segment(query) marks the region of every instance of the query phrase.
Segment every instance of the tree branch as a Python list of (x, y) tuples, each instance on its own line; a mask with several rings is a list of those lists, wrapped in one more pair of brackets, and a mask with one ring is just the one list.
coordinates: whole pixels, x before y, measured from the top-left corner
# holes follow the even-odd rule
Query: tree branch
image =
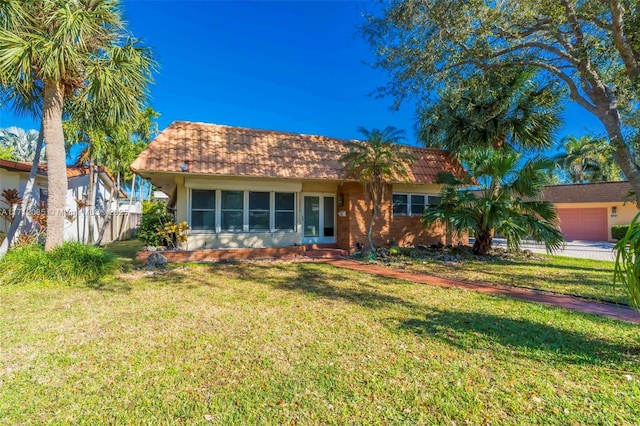
[(625, 66), (627, 74), (632, 81), (635, 81), (640, 75), (640, 66), (638, 63), (639, 52), (635, 51), (628, 41), (624, 31), (623, 14), (623, 7), (618, 0), (609, 0), (609, 6), (611, 11), (612, 23), (612, 28), (614, 44), (620, 54)]
[[(509, 62), (508, 65), (517, 66), (529, 66), (542, 69), (556, 76), (566, 83), (569, 88), (571, 99), (595, 115), (598, 110), (595, 104), (580, 93), (579, 88), (570, 76), (563, 72), (557, 67), (550, 64), (534, 61), (526, 60)], [(504, 67), (506, 63), (494, 64), (483, 63), (479, 61), (475, 60), (466, 62), (484, 69), (497, 68)]]
[(551, 45), (540, 42), (526, 42), (519, 44), (515, 45), (508, 48), (497, 51), (491, 53), (491, 58), (495, 58), (511, 53), (529, 48), (535, 48), (543, 50), (556, 55), (560, 58), (570, 63), (574, 66), (578, 67), (578, 61), (573, 57), (567, 53), (558, 48)]

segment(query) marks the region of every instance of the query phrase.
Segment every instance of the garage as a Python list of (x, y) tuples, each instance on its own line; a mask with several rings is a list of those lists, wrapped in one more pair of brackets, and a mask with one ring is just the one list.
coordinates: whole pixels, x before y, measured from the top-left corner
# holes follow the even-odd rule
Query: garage
[(566, 240), (608, 241), (607, 208), (565, 208), (563, 209), (558, 209), (558, 214), (560, 221), (560, 228)]

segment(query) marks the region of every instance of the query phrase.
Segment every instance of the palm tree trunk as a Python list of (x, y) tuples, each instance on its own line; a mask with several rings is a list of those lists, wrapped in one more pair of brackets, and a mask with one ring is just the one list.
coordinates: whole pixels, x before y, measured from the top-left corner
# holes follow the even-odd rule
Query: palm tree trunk
[(472, 250), (475, 255), (486, 255), (490, 252), (492, 244), (492, 239), (493, 239), (491, 230), (484, 229), (476, 231), (475, 240)]
[(87, 193), (87, 197), (85, 211), (88, 215), (87, 241), (82, 241), (87, 244), (93, 244), (95, 240), (95, 212), (96, 186), (96, 178), (95, 167), (93, 156), (89, 156), (89, 169)]
[(102, 242), (111, 214), (113, 198), (115, 197), (116, 193), (116, 189), (118, 185), (112, 185), (108, 202), (106, 203), (106, 207), (105, 216), (100, 228), (98, 238), (95, 245), (100, 245)]
[(367, 235), (371, 254), (375, 253), (375, 248), (372, 237), (372, 232), (374, 224), (376, 214), (375, 209), (372, 209), (372, 212), (370, 221)]
[(63, 244), (66, 199), (68, 186), (66, 171), (66, 154), (64, 144), (64, 137), (62, 125), (62, 118), (64, 94), (64, 88), (62, 83), (57, 81), (46, 81), (44, 85), (43, 126), (44, 139), (47, 143), (47, 174), (48, 180), (47, 231), (45, 250), (49, 251)]
[(133, 198), (135, 191), (135, 187), (136, 175), (134, 174), (132, 178), (131, 184), (131, 188), (128, 206), (127, 212), (124, 219), (122, 220), (119, 234), (118, 239), (122, 240), (124, 236), (125, 231), (130, 231), (130, 224), (129, 224)]
[(43, 123), (41, 122), (40, 130), (36, 146), (36, 150), (28, 179), (22, 196), (23, 200), (22, 207), (17, 209), (16, 214), (10, 226), (5, 239), (0, 246), (0, 259), (6, 254), (15, 236), (18, 229), (28, 216), (24, 213), (29, 210), (32, 199), (32, 193), (39, 164), (44, 139), (43, 136)]

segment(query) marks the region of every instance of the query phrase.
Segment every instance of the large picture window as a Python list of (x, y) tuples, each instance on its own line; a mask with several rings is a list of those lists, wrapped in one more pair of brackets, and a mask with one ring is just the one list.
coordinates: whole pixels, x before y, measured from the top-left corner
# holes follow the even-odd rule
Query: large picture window
[(215, 220), (216, 190), (192, 190), (191, 195), (191, 228), (196, 231), (215, 231)]

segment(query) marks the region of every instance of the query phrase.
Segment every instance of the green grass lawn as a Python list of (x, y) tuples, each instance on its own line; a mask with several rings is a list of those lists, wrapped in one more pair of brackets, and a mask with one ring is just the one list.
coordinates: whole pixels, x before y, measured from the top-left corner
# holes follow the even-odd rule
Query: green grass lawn
[(514, 286), (531, 288), (558, 293), (574, 295), (594, 299), (628, 304), (629, 300), (623, 287), (613, 285), (613, 278), (614, 262), (554, 256), (541, 255), (537, 258), (512, 260), (501, 259), (481, 261), (477, 260), (466, 260), (454, 263), (430, 260), (405, 260), (393, 259), (387, 262), (389, 266), (413, 272), (425, 273), (439, 276), (493, 284)]
[(441, 288), (382, 278), (314, 263), (256, 263), (193, 266), (159, 274), (133, 272), (110, 278), (97, 288), (60, 286), (40, 288), (30, 284), (0, 287), (0, 423), (11, 424), (340, 424), (636, 424), (640, 415), (640, 331), (638, 326), (604, 318), (462, 290)]

